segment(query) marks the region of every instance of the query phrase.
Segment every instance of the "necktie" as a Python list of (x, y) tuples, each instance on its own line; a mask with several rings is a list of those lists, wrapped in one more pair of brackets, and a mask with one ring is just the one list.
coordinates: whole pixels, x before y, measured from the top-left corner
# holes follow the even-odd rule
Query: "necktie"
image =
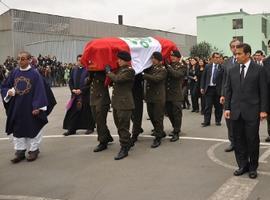
[(237, 63), (236, 62), (236, 58), (234, 56), (233, 60), (233, 64)]
[(240, 82), (243, 83), (245, 77), (244, 76), (244, 68), (247, 66), (243, 65), (241, 67), (240, 78)]
[(217, 64), (214, 64), (214, 69), (212, 82), (214, 83), (212, 84), (216, 84), (216, 80), (217, 70)]

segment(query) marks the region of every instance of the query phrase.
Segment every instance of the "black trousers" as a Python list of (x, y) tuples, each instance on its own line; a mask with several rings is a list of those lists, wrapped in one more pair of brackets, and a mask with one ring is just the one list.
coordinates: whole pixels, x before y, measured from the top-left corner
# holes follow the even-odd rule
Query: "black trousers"
[(163, 138), (162, 137), (164, 133), (164, 127), (163, 123), (164, 117), (165, 107), (165, 103), (147, 103), (147, 111), (152, 124), (154, 128), (154, 133), (156, 137), (161, 138)]
[(216, 91), (216, 87), (215, 86), (213, 87), (208, 87), (207, 91), (205, 95), (205, 103), (204, 118), (204, 122), (206, 123), (210, 123), (211, 121), (212, 108), (214, 105), (215, 109), (215, 121), (217, 122), (221, 122), (223, 110), (223, 107), (221, 103), (220, 105), (220, 97), (217, 93)]
[(228, 138), (231, 144), (231, 146), (234, 146), (233, 132), (231, 119), (226, 119), (226, 124), (228, 132)]
[(130, 135), (131, 135), (129, 131), (130, 126), (130, 122), (131, 118), (132, 110), (119, 110), (113, 109), (113, 112), (114, 122), (118, 130), (118, 132), (120, 144), (122, 147), (126, 147), (129, 146), (130, 142)]
[(135, 107), (132, 113), (131, 119), (133, 123), (132, 130), (132, 134), (137, 136), (138, 135), (143, 132), (142, 126), (143, 108), (143, 100), (144, 94), (143, 81), (141, 77), (142, 76), (136, 75), (138, 76), (135, 76), (134, 84), (132, 90)]
[(182, 102), (177, 102), (167, 101), (166, 104), (166, 109), (168, 116), (173, 128), (173, 132), (176, 133), (177, 133), (181, 132), (182, 118)]
[(191, 94), (192, 110), (197, 111), (199, 111), (199, 101), (198, 103), (199, 95), (199, 91), (198, 87), (196, 83), (195, 82), (192, 86), (191, 84), (190, 90)]
[(188, 96), (189, 94), (188, 95), (189, 90), (188, 92), (188, 87), (186, 86), (185, 85), (182, 89), (182, 91), (184, 99), (183, 103), (183, 107), (185, 107), (185, 108), (190, 106), (190, 104)]
[(97, 132), (98, 136), (98, 141), (101, 143), (108, 143), (111, 137), (110, 132), (107, 126), (107, 115), (110, 108), (110, 105), (99, 105), (95, 106), (91, 106), (91, 109), (93, 117), (96, 123)]
[(259, 127), (260, 123), (259, 119), (248, 121), (244, 120), (240, 114), (240, 117), (236, 120), (232, 120), (233, 136), (234, 140), (235, 154), (236, 160), (240, 168), (245, 167), (249, 167), (250, 171), (257, 170), (258, 166), (259, 154), (259, 147), (260, 143), (259, 134)]
[(204, 114), (205, 110), (205, 95), (202, 95), (201, 93), (200, 97), (201, 109), (201, 113)]

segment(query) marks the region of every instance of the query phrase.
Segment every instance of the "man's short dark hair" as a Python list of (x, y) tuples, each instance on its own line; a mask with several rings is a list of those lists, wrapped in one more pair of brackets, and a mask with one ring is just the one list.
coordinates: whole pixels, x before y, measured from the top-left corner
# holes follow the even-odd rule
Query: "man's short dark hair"
[(241, 41), (236, 38), (235, 38), (230, 42), (229, 46), (230, 45), (231, 48), (232, 43), (237, 42), (241, 43)]
[(262, 57), (264, 54), (262, 50), (258, 50), (254, 53), (256, 54), (260, 54)]
[(77, 55), (77, 60), (82, 57), (82, 54), (78, 54), (80, 55)]
[(216, 52), (212, 53), (212, 57), (213, 59), (216, 55), (220, 56), (220, 53)]
[(250, 45), (246, 43), (244, 43), (237, 45), (236, 49), (237, 48), (238, 49), (242, 48), (245, 54), (250, 53), (251, 55), (251, 46)]

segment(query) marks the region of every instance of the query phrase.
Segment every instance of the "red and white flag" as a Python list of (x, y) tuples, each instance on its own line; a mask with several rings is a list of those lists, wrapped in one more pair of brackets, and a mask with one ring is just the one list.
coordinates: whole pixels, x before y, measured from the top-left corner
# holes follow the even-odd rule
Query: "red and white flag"
[(168, 59), (171, 51), (177, 49), (176, 45), (171, 41), (167, 39), (159, 37), (132, 38), (126, 38), (122, 37), (120, 38), (106, 38), (96, 39), (91, 41), (85, 46), (83, 54), (82, 59), (84, 66), (88, 66), (90, 71), (103, 71), (105, 65), (109, 64), (113, 69), (117, 68), (117, 53), (124, 50), (130, 52), (132, 60), (131, 59), (131, 64), (137, 74), (142, 72), (145, 69), (151, 66), (151, 58), (152, 54), (156, 51), (161, 52), (164, 59)]

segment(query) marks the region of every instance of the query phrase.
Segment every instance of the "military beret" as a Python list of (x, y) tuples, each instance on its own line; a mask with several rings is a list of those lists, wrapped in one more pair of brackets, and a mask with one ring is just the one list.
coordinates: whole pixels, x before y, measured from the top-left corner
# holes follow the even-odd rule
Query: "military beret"
[(118, 58), (123, 60), (127, 62), (131, 61), (131, 56), (129, 52), (125, 51), (119, 51), (117, 55)]
[(159, 52), (155, 52), (152, 54), (152, 58), (154, 58), (159, 61), (162, 61), (162, 54)]
[(172, 51), (171, 52), (171, 56), (174, 56), (178, 58), (181, 58), (181, 55), (179, 51), (178, 50), (174, 50)]

